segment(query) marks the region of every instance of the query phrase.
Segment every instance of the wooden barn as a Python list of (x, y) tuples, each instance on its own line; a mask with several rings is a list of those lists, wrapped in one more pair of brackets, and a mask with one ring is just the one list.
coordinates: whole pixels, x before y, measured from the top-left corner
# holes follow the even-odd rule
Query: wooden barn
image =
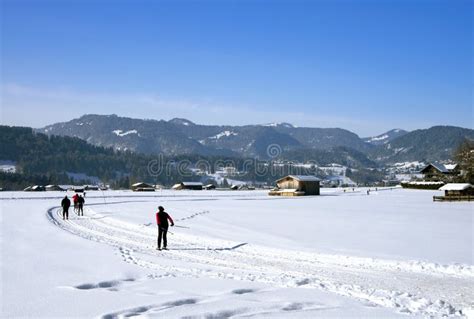
[(180, 182), (182, 183), (175, 184), (172, 188), (172, 189), (177, 190), (202, 190), (203, 188), (203, 184), (200, 182)]
[(438, 189), (445, 192), (445, 196), (433, 196), (433, 201), (470, 201), (474, 200), (474, 188), (472, 184), (466, 183), (449, 183)]
[(155, 191), (155, 190), (154, 186), (143, 182), (139, 182), (132, 185), (131, 188), (134, 191)]
[(320, 179), (314, 176), (308, 175), (289, 175), (276, 181), (277, 188), (270, 191), (269, 195), (282, 196), (299, 196), (316, 195), (320, 195)]

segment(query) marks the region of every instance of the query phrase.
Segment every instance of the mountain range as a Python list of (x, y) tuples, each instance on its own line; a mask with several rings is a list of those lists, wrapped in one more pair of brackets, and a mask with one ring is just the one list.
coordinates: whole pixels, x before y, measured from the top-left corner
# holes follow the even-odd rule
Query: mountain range
[(474, 130), (451, 126), (435, 126), (428, 129), (422, 129), (409, 132), (399, 129), (392, 130), (374, 137), (362, 138), (351, 131), (339, 128), (318, 128), (296, 127), (288, 123), (276, 123), (261, 125), (229, 126), (195, 124), (187, 119), (177, 118), (168, 121), (162, 120), (134, 119), (112, 115), (95, 115), (89, 114), (67, 122), (53, 124), (36, 130), (45, 134), (77, 137), (95, 145), (148, 154), (162, 153), (168, 155), (196, 154), (210, 156), (254, 157), (262, 159), (277, 158), (293, 159), (308, 158), (303, 154), (311, 154), (316, 157), (329, 154), (335, 157), (344, 157), (341, 161), (353, 161), (365, 166), (371, 163), (391, 163), (405, 161), (437, 161), (450, 159), (455, 148), (465, 139), (474, 139)]
[(386, 144), (393, 140), (406, 134), (410, 132), (400, 129), (393, 129), (389, 131), (379, 135), (378, 136), (363, 138), (363, 141), (370, 144), (375, 145), (381, 145)]

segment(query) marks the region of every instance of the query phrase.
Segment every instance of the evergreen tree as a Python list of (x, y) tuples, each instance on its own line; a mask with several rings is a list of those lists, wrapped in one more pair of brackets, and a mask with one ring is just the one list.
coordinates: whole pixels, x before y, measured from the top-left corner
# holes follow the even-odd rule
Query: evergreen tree
[(474, 184), (474, 141), (466, 139), (457, 149), (454, 154), (454, 157), (458, 164), (460, 168), (462, 173), (460, 177), (460, 182), (466, 182)]

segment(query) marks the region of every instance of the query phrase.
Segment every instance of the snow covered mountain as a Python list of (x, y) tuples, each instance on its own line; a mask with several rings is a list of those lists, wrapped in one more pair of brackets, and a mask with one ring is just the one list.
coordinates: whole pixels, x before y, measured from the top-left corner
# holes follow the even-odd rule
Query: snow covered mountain
[[(119, 150), (128, 150), (148, 154), (182, 155), (187, 154), (244, 157), (255, 157), (263, 159), (273, 158), (283, 154), (314, 154), (327, 157), (327, 154), (346, 154), (346, 158), (342, 158), (335, 163), (345, 163), (354, 159), (348, 153), (356, 154), (360, 163), (376, 162), (383, 163), (414, 161), (435, 161), (451, 159), (453, 151), (465, 139), (474, 139), (474, 130), (450, 126), (440, 126), (409, 132), (399, 129), (394, 129), (377, 136), (363, 139), (354, 133), (340, 128), (318, 128), (296, 127), (288, 123), (277, 123), (239, 126), (201, 125), (182, 118), (176, 118), (169, 121), (135, 119), (110, 115), (85, 115), (67, 122), (52, 124), (36, 131), (50, 135), (71, 136), (80, 138), (94, 145), (109, 147)], [(327, 152), (341, 147), (357, 151), (329, 153)], [(269, 154), (268, 149), (274, 145), (274, 153)], [(361, 159), (361, 154), (368, 158)]]
[(470, 129), (451, 126), (435, 126), (428, 129), (423, 129), (412, 131), (379, 146), (370, 152), (369, 157), (379, 162), (388, 163), (395, 163), (416, 161), (431, 162), (452, 159), (452, 154), (465, 139), (474, 140), (474, 130)]
[(379, 135), (378, 136), (363, 138), (364, 141), (370, 144), (375, 145), (382, 145), (387, 143), (391, 141), (408, 133), (409, 132), (402, 129), (393, 129), (389, 131)]
[(336, 128), (297, 128), (288, 123), (276, 123), (261, 125), (231, 126), (205, 125), (199, 125), (185, 119), (177, 118), (168, 121), (147, 120), (126, 118), (113, 115), (86, 115), (68, 122), (49, 125), (37, 131), (51, 135), (74, 136), (85, 140), (95, 145), (110, 147), (120, 150), (130, 150), (149, 154), (164, 153), (170, 155), (190, 154), (213, 155), (227, 155), (266, 158), (269, 145), (276, 144), (284, 151), (304, 148), (325, 150), (341, 146), (350, 147), (360, 151), (367, 151), (371, 146), (364, 142), (355, 134), (347, 130)]

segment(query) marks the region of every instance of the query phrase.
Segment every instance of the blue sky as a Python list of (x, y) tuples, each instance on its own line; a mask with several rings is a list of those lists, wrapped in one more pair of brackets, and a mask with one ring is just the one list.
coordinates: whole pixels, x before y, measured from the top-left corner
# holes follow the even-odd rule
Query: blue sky
[(392, 128), (417, 129), (440, 124), (473, 127), (473, 36), (472, 21), (473, 1), (394, 1), (152, 1), (50, 1), (2, 0), (1, 124), (40, 127), (54, 122), (68, 120), (86, 113), (115, 114), (140, 118), (168, 119), (181, 116), (202, 124), (249, 124), (287, 121), (300, 126), (347, 128), (362, 136), (378, 134)]

